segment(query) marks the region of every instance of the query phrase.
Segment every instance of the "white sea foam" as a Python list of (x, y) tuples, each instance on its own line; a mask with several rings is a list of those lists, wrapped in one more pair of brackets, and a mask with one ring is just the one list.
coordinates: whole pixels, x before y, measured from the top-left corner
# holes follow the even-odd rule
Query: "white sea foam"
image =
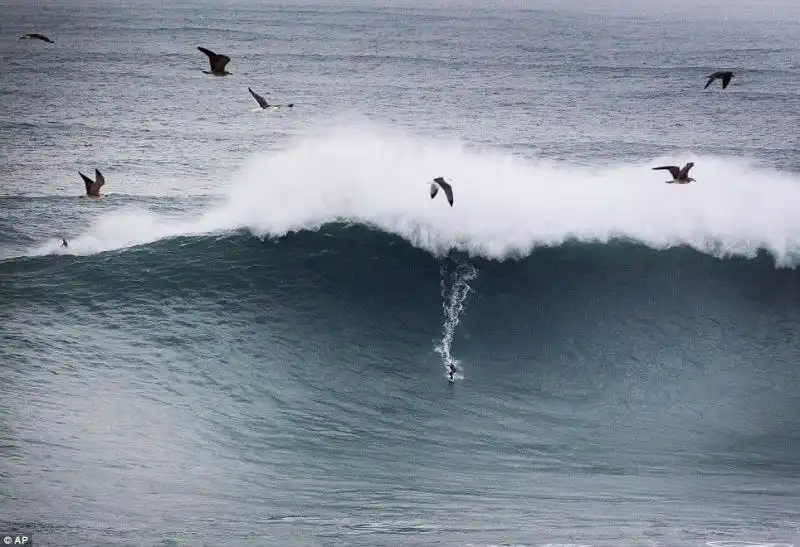
[[(529, 254), (536, 246), (557, 245), (571, 238), (589, 242), (606, 242), (613, 238), (627, 238), (657, 249), (684, 244), (709, 254), (754, 256), (760, 247), (769, 251), (780, 265), (793, 265), (800, 261), (800, 176), (754, 167), (748, 160), (703, 156), (649, 158), (636, 163), (582, 167), (550, 161), (535, 161), (496, 151), (476, 151), (458, 143), (408, 135), (373, 126), (353, 125), (306, 134), (290, 143), (284, 150), (258, 153), (230, 177), (230, 191), (221, 204), (178, 220), (139, 210), (100, 214), (84, 233), (70, 242), (69, 252), (83, 254), (118, 249), (178, 235), (247, 229), (260, 236), (281, 236), (292, 230), (315, 229), (330, 221), (345, 220), (365, 223), (403, 237), (415, 245), (437, 254), (455, 249), (497, 260)], [(695, 161), (692, 173), (697, 182), (687, 185), (663, 184), (670, 174), (650, 167)], [(450, 208), (442, 194), (430, 200), (427, 183), (440, 174), (453, 183), (456, 204)], [(58, 252), (58, 241), (31, 250), (35, 254)]]
[(466, 299), (472, 290), (470, 282), (478, 276), (478, 270), (472, 265), (467, 262), (455, 264), (450, 273), (444, 264), (440, 267), (442, 304), (444, 315), (443, 331), (441, 340), (433, 349), (442, 356), (444, 366), (447, 371), (449, 365), (454, 364), (460, 372), (454, 374), (454, 379), (463, 379), (463, 365), (451, 355), (451, 350), (456, 330), (462, 318)]

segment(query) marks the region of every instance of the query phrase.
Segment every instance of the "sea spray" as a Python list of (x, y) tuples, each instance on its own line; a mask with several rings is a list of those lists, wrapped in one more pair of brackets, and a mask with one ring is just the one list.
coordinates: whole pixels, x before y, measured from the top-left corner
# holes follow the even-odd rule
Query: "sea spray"
[[(447, 370), (449, 364), (454, 364), (462, 371), (461, 363), (452, 357), (451, 350), (455, 332), (463, 314), (465, 301), (472, 289), (469, 283), (477, 277), (479, 271), (468, 261), (455, 261), (454, 266), (448, 273), (448, 264), (451, 260), (447, 258), (440, 267), (442, 304), (444, 313), (443, 334), (441, 342), (433, 349), (442, 356), (443, 364)], [(463, 378), (463, 373), (459, 372), (454, 378)]]
[[(519, 259), (544, 246), (556, 246), (571, 240), (601, 244), (617, 239), (636, 242), (658, 249), (684, 245), (719, 257), (735, 255), (753, 258), (763, 248), (772, 254), (779, 266), (796, 266), (800, 260), (800, 216), (796, 211), (800, 196), (800, 177), (796, 174), (760, 168), (741, 158), (690, 155), (677, 157), (643, 158), (638, 162), (577, 166), (561, 162), (522, 158), (499, 150), (477, 150), (458, 143), (408, 134), (382, 127), (350, 125), (304, 135), (286, 143), (283, 149), (256, 153), (236, 172), (230, 174), (225, 195), (211, 206), (178, 216), (136, 208), (111, 209), (104, 206), (85, 225), (85, 231), (70, 238), (69, 254), (84, 255), (129, 247), (177, 236), (247, 230), (260, 237), (278, 238), (293, 231), (316, 230), (335, 222), (360, 223), (401, 237), (438, 257), (455, 251), (494, 260)], [(687, 185), (664, 184), (665, 177), (651, 166), (688, 161), (696, 162), (692, 173), (698, 182)], [(455, 189), (455, 205), (449, 208), (443, 201), (430, 199), (427, 186), (432, 177), (445, 173)], [(24, 252), (31, 255), (63, 253), (56, 235)]]

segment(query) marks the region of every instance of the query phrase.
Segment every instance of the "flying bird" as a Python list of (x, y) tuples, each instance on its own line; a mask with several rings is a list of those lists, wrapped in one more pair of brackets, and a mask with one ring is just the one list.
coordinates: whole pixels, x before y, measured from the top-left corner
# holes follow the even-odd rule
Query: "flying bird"
[(36, 39), (41, 40), (48, 43), (54, 43), (51, 39), (46, 36), (42, 34), (36, 33), (28, 33), (20, 37), (20, 39)]
[(435, 177), (433, 181), (430, 186), (430, 193), (431, 199), (435, 198), (438, 192), (440, 187), (444, 190), (447, 200), (452, 208), (453, 204), (453, 194), (452, 187), (449, 183), (445, 182), (444, 177)]
[(293, 108), (294, 104), (290, 103), (285, 105), (271, 105), (260, 95), (256, 93), (250, 88), (248, 86), (248, 90), (255, 100), (256, 100), (261, 110), (271, 108), (277, 109), (283, 106), (285, 106), (289, 108)]
[(725, 89), (729, 84), (734, 75), (733, 71), (718, 71), (708, 76), (708, 80), (704, 88), (705, 89), (709, 87), (714, 80), (718, 79), (722, 79), (722, 89)]
[(666, 166), (654, 167), (653, 170), (669, 170), (673, 178), (671, 181), (664, 181), (668, 183), (687, 184), (696, 180), (688, 176), (688, 171), (694, 166), (694, 162), (689, 162), (682, 168), (675, 166)]
[(224, 69), (231, 59), (227, 55), (217, 54), (212, 51), (202, 47), (198, 47), (197, 49), (207, 55), (209, 59), (211, 71), (202, 71), (206, 74), (209, 74), (217, 76), (223, 76), (233, 74)]
[(95, 169), (96, 179), (97, 180), (93, 181), (87, 176), (80, 172), (79, 174), (85, 182), (86, 190), (86, 197), (95, 198), (103, 197), (99, 192), (100, 188), (105, 185), (105, 179), (101, 172), (97, 169)]

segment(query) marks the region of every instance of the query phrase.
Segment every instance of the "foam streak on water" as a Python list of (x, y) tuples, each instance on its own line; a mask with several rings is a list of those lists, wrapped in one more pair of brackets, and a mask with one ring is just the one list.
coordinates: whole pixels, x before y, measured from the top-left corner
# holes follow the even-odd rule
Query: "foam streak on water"
[(452, 356), (451, 349), (457, 326), (459, 325), (464, 309), (465, 301), (472, 289), (469, 283), (477, 277), (479, 271), (468, 262), (458, 262), (448, 275), (447, 263), (443, 264), (440, 269), (441, 279), (441, 293), (443, 300), (444, 323), (443, 328), (443, 337), (439, 344), (435, 347), (435, 351), (441, 355), (446, 371), (448, 365), (455, 364), (460, 372), (454, 378), (463, 379), (463, 368), (460, 362)]

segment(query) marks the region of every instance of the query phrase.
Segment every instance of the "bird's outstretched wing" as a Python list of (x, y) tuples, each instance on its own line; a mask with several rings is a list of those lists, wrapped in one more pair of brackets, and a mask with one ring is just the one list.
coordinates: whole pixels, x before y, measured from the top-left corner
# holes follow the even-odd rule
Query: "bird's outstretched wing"
[(86, 191), (87, 195), (91, 195), (91, 190), (94, 183), (90, 178), (83, 174), (84, 173), (79, 172), (80, 177), (81, 176), (85, 183)]
[(710, 75), (708, 80), (704, 88), (705, 89), (715, 80), (715, 76), (714, 75)]
[(209, 59), (211, 70), (214, 70), (214, 61), (216, 57), (216, 53), (212, 51), (202, 47), (198, 47), (197, 49), (205, 54)]
[(726, 73), (722, 78), (722, 88), (725, 89), (728, 85), (732, 79), (733, 75), (732, 73)]
[(432, 182), (430, 186), (430, 195), (431, 199), (435, 198), (439, 190), (439, 189), (438, 185), (434, 182)]
[(263, 97), (256, 93), (250, 88), (248, 88), (248, 89), (250, 93), (262, 109), (267, 107), (269, 106), (267, 102)]
[(444, 191), (449, 204), (452, 206), (453, 204), (453, 193), (451, 185), (445, 181), (443, 177), (437, 177), (433, 179), (431, 194), (432, 199), (438, 191), (436, 187), (437, 185), (441, 187)]
[(443, 181), (439, 183), (442, 187), (444, 191), (448, 201), (452, 208), (454, 200), (453, 195), (452, 186), (448, 183), (444, 181)]
[(689, 162), (683, 167), (675, 178), (677, 179), (680, 178), (685, 178), (688, 174), (691, 169), (694, 165), (694, 163), (693, 162)]
[(96, 180), (95, 185), (93, 189), (95, 193), (99, 192), (100, 188), (105, 185), (105, 179), (101, 172), (97, 169), (95, 171), (96, 176)]
[(653, 170), (669, 170), (669, 171), (673, 177), (673, 179), (677, 179), (679, 176), (680, 172), (680, 168), (676, 166), (662, 166), (658, 167), (654, 167)]
[(46, 36), (42, 34), (38, 33), (28, 33), (21, 36), (20, 39), (36, 39), (47, 42), (48, 43), (54, 43), (53, 41)]
[(209, 59), (210, 67), (212, 72), (222, 72), (230, 60), (228, 56), (224, 55), (220, 55), (210, 50), (203, 47), (198, 47), (197, 49), (204, 53)]

